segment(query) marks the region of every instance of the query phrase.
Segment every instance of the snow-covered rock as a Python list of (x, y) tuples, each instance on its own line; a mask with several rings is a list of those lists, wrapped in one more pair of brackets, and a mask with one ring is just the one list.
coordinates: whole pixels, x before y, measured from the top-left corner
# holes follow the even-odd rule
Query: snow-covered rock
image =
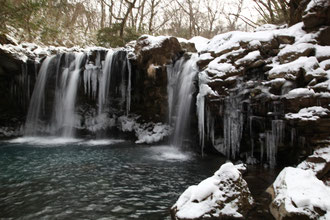
[(124, 132), (134, 132), (134, 133), (137, 138), (138, 139), (134, 142), (138, 144), (142, 144), (144, 143), (149, 144), (156, 143), (161, 141), (165, 138), (171, 135), (172, 131), (172, 129), (169, 125), (160, 123), (155, 123), (151, 122), (147, 123), (138, 123), (137, 120), (140, 117), (134, 117), (120, 116), (118, 119), (118, 126), (117, 124), (118, 129)]
[[(327, 145), (329, 146), (319, 148), (314, 151), (314, 153), (296, 167), (305, 170), (311, 170), (318, 178), (323, 180), (326, 185), (330, 186), (330, 179), (326, 176), (329, 176), (330, 168), (330, 145)], [(323, 179), (324, 177), (328, 178), (329, 179)]]
[(272, 195), (272, 202), (270, 206), (270, 210), (272, 214), (277, 220), (286, 219), (323, 219), (325, 220), (330, 218), (330, 187), (326, 186), (321, 180), (317, 179), (312, 171), (308, 170), (303, 170), (299, 168), (287, 167), (281, 171), (271, 187), (269, 187), (267, 191)]
[[(215, 172), (213, 176), (204, 180), (197, 185), (194, 185), (187, 188), (171, 209), (172, 219), (207, 219), (212, 218), (216, 219), (229, 218), (243, 218), (251, 208), (253, 204), (253, 198), (252, 198), (246, 182), (242, 177), (242, 175), (236, 166), (229, 162), (222, 165), (219, 170)], [(241, 169), (241, 164), (237, 167)]]
[(285, 116), (286, 119), (291, 120), (298, 120), (307, 121), (312, 120), (310, 121), (315, 121), (319, 119), (323, 116), (327, 116), (330, 112), (328, 109), (318, 106), (312, 106), (314, 107), (309, 107), (301, 109), (298, 113), (287, 113)]

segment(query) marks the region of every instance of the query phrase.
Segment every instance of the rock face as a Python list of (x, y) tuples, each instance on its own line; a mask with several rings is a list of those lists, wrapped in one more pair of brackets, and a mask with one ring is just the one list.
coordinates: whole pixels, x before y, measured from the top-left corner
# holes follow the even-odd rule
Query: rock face
[(139, 38), (136, 43), (134, 52), (136, 64), (135, 67), (137, 74), (137, 84), (135, 92), (138, 96), (139, 101), (134, 105), (132, 110), (143, 117), (146, 120), (158, 121), (162, 122), (166, 121), (168, 111), (167, 100), (167, 73), (166, 69), (167, 65), (172, 64), (183, 54), (183, 50), (177, 38), (160, 36), (161, 37), (155, 37), (146, 35)]
[(307, 30), (312, 30), (318, 28), (323, 25), (328, 26), (330, 25), (330, 4), (328, 0), (321, 0), (313, 1), (313, 0), (309, 2), (302, 18), (304, 23), (304, 28)]
[[(320, 45), (318, 39), (318, 30), (307, 33), (303, 30), (304, 24), (302, 22), (288, 28), (270, 27), (253, 33), (231, 32), (214, 37), (201, 52), (198, 64), (200, 69), (199, 78), (199, 93), (197, 97), (197, 107), (201, 145), (204, 149), (213, 148), (230, 158), (256, 158), (261, 162), (266, 162), (273, 166), (279, 162), (285, 163), (290, 157), (290, 162), (297, 161), (300, 156), (308, 156), (312, 151), (316, 141), (321, 140), (329, 136), (329, 105), (330, 101), (329, 70), (330, 54), (327, 46)], [(315, 109), (319, 107), (325, 111), (317, 115), (317, 120), (306, 120), (298, 117), (285, 117), (291, 115), (296, 115), (305, 108)], [(310, 131), (312, 125), (316, 130)]]
[(297, 168), (288, 167), (282, 170), (271, 187), (269, 187), (268, 191), (272, 196), (272, 202), (270, 206), (270, 210), (272, 214), (277, 220), (286, 219), (329, 219), (330, 215), (330, 187), (325, 185), (323, 182), (316, 178), (313, 172), (309, 170), (304, 170)]
[(242, 219), (252, 207), (253, 203), (253, 199), (245, 181), (242, 177), (242, 175), (234, 165), (230, 162), (221, 166), (219, 170), (215, 172), (214, 176), (211, 177), (204, 180), (197, 185), (190, 186), (179, 198), (175, 204), (171, 209), (171, 213), (172, 219), (183, 219), (187, 220), (198, 219)]

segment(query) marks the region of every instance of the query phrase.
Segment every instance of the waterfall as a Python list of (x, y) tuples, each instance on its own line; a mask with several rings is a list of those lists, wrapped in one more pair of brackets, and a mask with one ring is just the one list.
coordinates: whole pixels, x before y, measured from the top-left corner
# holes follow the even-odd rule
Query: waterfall
[(84, 53), (74, 53), (74, 61), (70, 62), (70, 54), (65, 56), (65, 64), (66, 66), (62, 72), (61, 65), (62, 55), (58, 56), (56, 68), (56, 85), (55, 90), (54, 105), (51, 119), (48, 125), (48, 131), (44, 125), (44, 115), (48, 114), (44, 108), (49, 105), (49, 101), (52, 101), (52, 97), (46, 96), (46, 85), (48, 86), (47, 82), (50, 77), (52, 72), (49, 67), (50, 63), (57, 57), (55, 56), (47, 57), (41, 66), (35, 86), (29, 106), (25, 128), (25, 135), (32, 136), (38, 135), (47, 131), (54, 135), (61, 131), (61, 136), (69, 137), (73, 137), (73, 128), (76, 122), (74, 109), (75, 107), (75, 102), (77, 94), (77, 89), (82, 62), (84, 58)]
[(111, 50), (110, 49), (107, 53), (105, 60), (105, 64), (103, 68), (102, 75), (99, 82), (99, 86), (98, 105), (98, 114), (100, 115), (105, 112), (104, 111), (105, 106), (108, 104), (108, 99), (109, 91), (111, 76), (111, 69), (113, 60), (113, 56), (114, 52)]
[(50, 56), (52, 57), (47, 57), (42, 64), (40, 69), (38, 75), (33, 93), (32, 94), (31, 100), (30, 102), (26, 120), (24, 134), (28, 136), (33, 136), (38, 134), (39, 128), (39, 120), (41, 116), (42, 110), (43, 112), (45, 93), (45, 88), (48, 76), (49, 71), (48, 71), (51, 61), (57, 56)]
[(63, 117), (63, 124), (64, 128), (62, 132), (62, 136), (67, 137), (72, 137), (73, 135), (73, 127), (75, 124), (75, 112), (74, 112), (76, 96), (77, 94), (77, 90), (78, 82), (80, 74), (80, 67), (84, 57), (84, 53), (77, 53), (76, 55), (75, 53), (74, 69), (70, 74), (70, 79), (69, 79), (64, 98), (62, 102), (63, 106), (62, 119)]
[[(174, 133), (172, 141), (172, 145), (177, 146), (182, 146), (184, 137), (187, 129), (187, 125), (190, 113), (192, 98), (193, 98), (194, 86), (193, 82), (195, 77), (197, 73), (197, 69), (196, 62), (197, 57), (194, 53), (189, 60), (185, 61), (183, 57), (172, 66), (167, 67), (168, 73), (168, 83), (167, 90), (168, 88), (169, 116), (169, 120), (171, 120), (175, 113), (176, 117), (174, 128)], [(176, 111), (173, 109), (176, 104)]]

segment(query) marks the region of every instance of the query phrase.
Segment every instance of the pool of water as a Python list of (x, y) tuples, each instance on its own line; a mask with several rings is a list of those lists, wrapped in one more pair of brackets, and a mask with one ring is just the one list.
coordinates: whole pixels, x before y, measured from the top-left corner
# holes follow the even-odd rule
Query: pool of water
[[(202, 180), (210, 176), (225, 162), (225, 158), (213, 157), (201, 157), (190, 152), (183, 152), (174, 147), (168, 146), (159, 146), (137, 145), (133, 143), (121, 140), (105, 140), (63, 139), (49, 137), (47, 138), (21, 138), (13, 140), (0, 142), (0, 218), (11, 218), (38, 219), (42, 218), (61, 219), (142, 219), (170, 219), (169, 210), (181, 194), (189, 185), (197, 184)], [(251, 171), (246, 180), (252, 184), (251, 191), (255, 194), (262, 193), (267, 185), (275, 178), (270, 174), (268, 178), (263, 174), (258, 175), (258, 171)], [(262, 217), (266, 214), (258, 211)]]

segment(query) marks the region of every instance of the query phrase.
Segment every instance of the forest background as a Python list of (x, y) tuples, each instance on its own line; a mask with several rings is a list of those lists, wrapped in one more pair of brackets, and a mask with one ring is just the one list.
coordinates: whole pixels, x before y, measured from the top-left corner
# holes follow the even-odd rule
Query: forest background
[(189, 39), (195, 36), (201, 36), (209, 38), (222, 33), (235, 30), (250, 31), (262, 24), (285, 24), (290, 22), (290, 0), (173, 0), (169, 1), (159, 0), (0, 0), (0, 34), (6, 34), (21, 42), (32, 42), (45, 45), (64, 46), (69, 47), (95, 45), (110, 47), (122, 46), (144, 34), (157, 35), (169, 35)]

